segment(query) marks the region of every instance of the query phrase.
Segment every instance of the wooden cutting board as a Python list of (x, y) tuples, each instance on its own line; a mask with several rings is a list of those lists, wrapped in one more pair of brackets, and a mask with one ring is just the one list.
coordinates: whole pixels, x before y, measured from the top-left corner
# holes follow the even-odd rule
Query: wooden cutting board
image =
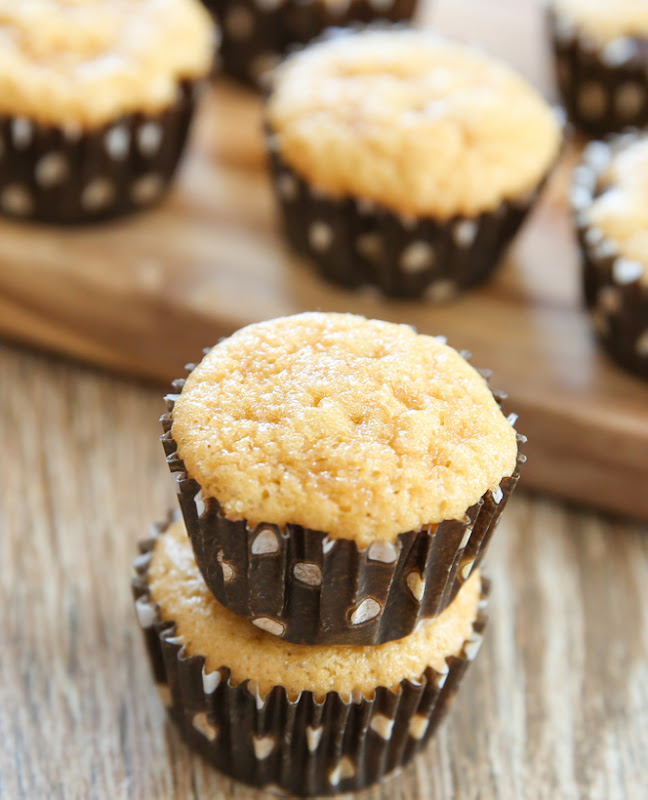
[[(259, 129), (261, 105), (253, 95), (222, 83), (215, 86), (203, 106), (176, 190), (159, 210), (113, 224), (70, 231), (0, 222), (0, 332), (11, 338), (145, 378), (166, 381), (183, 374), (183, 364), (199, 358), (201, 349), (242, 325), (269, 317), (315, 309), (345, 311), (414, 324), (420, 331), (446, 335), (453, 346), (474, 352), (473, 364), (494, 369), (494, 385), (510, 392), (509, 408), (520, 414), (519, 429), (529, 437), (525, 485), (606, 509), (648, 518), (648, 385), (616, 368), (596, 349), (580, 301), (578, 261), (566, 203), (570, 170), (578, 155), (578, 145), (570, 145), (544, 197), (492, 283), (447, 306), (388, 301), (367, 293), (347, 293), (325, 284), (286, 252), (276, 231), (274, 207), (265, 170)], [(445, 32), (480, 44), (509, 60), (552, 97), (550, 66), (540, 4), (527, 0), (439, 0), (423, 9), (423, 22), (433, 21)]]

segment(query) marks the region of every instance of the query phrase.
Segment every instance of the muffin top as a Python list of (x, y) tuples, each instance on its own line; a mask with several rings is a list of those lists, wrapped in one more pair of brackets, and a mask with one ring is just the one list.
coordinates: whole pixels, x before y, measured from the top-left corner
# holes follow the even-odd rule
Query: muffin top
[(43, 124), (62, 125), (99, 126), (123, 114), (140, 111), (154, 113), (172, 104), (176, 100), (178, 81), (206, 76), (212, 65), (214, 48), (214, 30), (209, 16), (198, 0), (41, 0), (0, 0), (0, 114), (27, 116)]
[(501, 412), (484, 379), (457, 352), (435, 338), (418, 334), (410, 327), (347, 314), (307, 313), (250, 325), (214, 347), (190, 375), (173, 409), (172, 434), (189, 475), (200, 483), (204, 495), (216, 498), (229, 519), (246, 519), (251, 526), (264, 522), (280, 525), (291, 523), (326, 532), (332, 537), (352, 539), (362, 548), (377, 540), (394, 541), (398, 534), (447, 519), (462, 518), (467, 509), (514, 471), (517, 451), (516, 433)]
[(221, 606), (209, 591), (196, 564), (190, 542), (181, 522), (176, 522), (156, 540), (147, 578), (152, 600), (159, 605), (162, 620), (176, 622), (176, 635), (181, 637), (189, 655), (205, 655), (207, 673), (225, 666), (230, 668), (232, 684), (250, 679), (263, 697), (276, 685), (282, 685), (292, 698), (307, 690), (321, 696), (333, 690), (347, 698), (355, 692), (370, 693), (379, 686), (392, 687), (406, 679), (417, 680), (429, 666), (441, 673), (446, 671), (445, 661), (448, 656), (460, 654), (464, 642), (470, 637), (481, 597), (481, 577), (477, 569), (462, 587), (455, 600), (440, 616), (422, 623), (414, 633), (400, 640), (376, 646), (312, 646), (291, 644), (260, 629)]
[(449, 41), (430, 31), (372, 29), (342, 34), (310, 46), (288, 58), (275, 73), (274, 88), (267, 106), (267, 118), (282, 159), (312, 186), (335, 198), (350, 196), (372, 201), (396, 213), (448, 219), (455, 215), (473, 216), (496, 208), (504, 201), (522, 199), (535, 189), (558, 154), (562, 134), (557, 119), (540, 95), (508, 66), (469, 47)]
[(575, 26), (578, 30), (603, 43), (622, 37), (648, 37), (648, 3), (644, 0), (551, 0), (553, 7), (563, 20)]
[(639, 281), (648, 287), (648, 137), (642, 137), (628, 145), (614, 151), (609, 166), (599, 177), (598, 186), (599, 193), (585, 214), (588, 225), (599, 229), (607, 239), (612, 241), (623, 258), (637, 262), (645, 267)]

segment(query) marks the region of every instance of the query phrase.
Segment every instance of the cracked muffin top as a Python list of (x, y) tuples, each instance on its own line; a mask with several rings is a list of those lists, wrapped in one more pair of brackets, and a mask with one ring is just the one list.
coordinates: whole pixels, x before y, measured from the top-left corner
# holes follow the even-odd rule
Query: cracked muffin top
[(199, 483), (205, 496), (216, 498), (228, 519), (246, 519), (250, 525), (266, 522), (282, 526), (290, 522), (353, 541), (363, 548), (375, 541), (395, 541), (398, 534), (450, 519), (462, 519), (467, 509), (514, 471), (517, 452), (516, 433), (502, 413), (483, 377), (453, 349), (432, 336), (419, 335), (410, 327), (349, 314), (307, 313), (250, 325), (215, 346), (189, 376), (173, 408), (172, 433), (189, 476)]
[(445, 220), (456, 215), (474, 216), (495, 209), (504, 201), (523, 201), (536, 189), (557, 156), (561, 139), (560, 127), (553, 111), (530, 84), (505, 64), (470, 47), (450, 41), (431, 31), (370, 29), (362, 32), (346, 33), (318, 42), (289, 57), (276, 71), (266, 115), (282, 160), (316, 189), (334, 198), (349, 196), (374, 202), (398, 214), (428, 215)]
[(214, 55), (215, 33), (209, 15), (198, 0), (27, 0), (0, 0), (0, 113), (16, 116), (24, 115), (43, 124), (96, 127), (124, 114), (136, 112), (155, 113), (176, 101), (179, 82), (205, 76), (210, 70)]

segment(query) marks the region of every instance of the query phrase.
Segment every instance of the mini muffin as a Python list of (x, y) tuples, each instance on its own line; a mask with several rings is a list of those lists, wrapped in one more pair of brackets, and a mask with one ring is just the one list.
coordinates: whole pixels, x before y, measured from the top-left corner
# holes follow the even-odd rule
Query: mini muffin
[(458, 353), (434, 337), (419, 335), (410, 327), (346, 314), (307, 313), (248, 326), (214, 347), (168, 399), (169, 411), (163, 418), (163, 441), (198, 564), (211, 591), (223, 605), (263, 629), (291, 641), (308, 644), (377, 644), (411, 634), (420, 619), (437, 615), (447, 606), (480, 560), (505, 503), (518, 478), (518, 439), (483, 377)]
[(291, 645), (254, 627), (225, 609), (210, 594), (197, 567), (182, 523), (175, 522), (163, 533), (145, 544), (136, 564), (138, 575), (133, 584), (138, 618), (142, 625), (157, 685), (172, 717), (188, 743), (220, 770), (237, 779), (257, 787), (285, 791), (302, 796), (325, 795), (358, 790), (400, 769), (423, 747), (451, 703), (467, 665), (477, 655), (484, 627), (485, 588), (477, 569), (450, 605), (437, 620), (428, 621), (406, 639), (374, 647), (314, 647)]
[(396, 22), (410, 19), (415, 13), (418, 0), (210, 0), (206, 2), (224, 33), (220, 52), (222, 69), (230, 76), (254, 87), (263, 86), (268, 72), (292, 46), (309, 42), (328, 28), (381, 20)]
[(471, 48), (446, 40), (434, 32), (397, 28), (339, 32), (289, 57), (275, 73), (266, 111), (271, 166), (287, 238), (296, 251), (312, 260), (324, 276), (346, 287), (374, 285), (390, 296), (422, 296), (445, 301), (463, 288), (482, 282), (491, 272), (531, 206), (560, 149), (561, 131), (556, 116), (532, 87), (507, 66)]
[(648, 379), (648, 134), (630, 133), (605, 142), (593, 142), (586, 149), (583, 162), (575, 172), (572, 197), (583, 261), (585, 299), (600, 341), (613, 359), (634, 372)]
[(573, 122), (586, 133), (596, 136), (619, 131), (628, 126), (644, 126), (648, 121), (648, 4), (643, 0), (550, 0), (550, 21), (557, 64), (557, 76), (563, 101)]
[(126, 213), (149, 205), (158, 200), (173, 176), (185, 142), (194, 105), (194, 87), (211, 69), (215, 41), (212, 20), (197, 0), (40, 0), (36, 2), (0, 1), (0, 211), (13, 217), (59, 223), (89, 222)]

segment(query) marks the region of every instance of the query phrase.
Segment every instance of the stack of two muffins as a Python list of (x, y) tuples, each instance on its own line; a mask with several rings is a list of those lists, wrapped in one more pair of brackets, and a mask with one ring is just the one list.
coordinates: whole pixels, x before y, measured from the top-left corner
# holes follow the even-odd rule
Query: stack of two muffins
[(156, 680), (166, 697), (171, 715), (190, 744), (220, 770), (246, 783), (307, 796), (360, 789), (401, 768), (423, 745), (447, 709), (465, 669), (480, 647), (487, 584), (477, 568), (500, 514), (518, 479), (518, 436), (482, 377), (461, 355), (436, 338), (417, 334), (412, 328), (343, 314), (309, 313), (249, 326), (214, 347), (168, 399), (163, 441), (176, 483), (185, 526), (177, 518), (160, 527), (136, 563), (135, 597)]

